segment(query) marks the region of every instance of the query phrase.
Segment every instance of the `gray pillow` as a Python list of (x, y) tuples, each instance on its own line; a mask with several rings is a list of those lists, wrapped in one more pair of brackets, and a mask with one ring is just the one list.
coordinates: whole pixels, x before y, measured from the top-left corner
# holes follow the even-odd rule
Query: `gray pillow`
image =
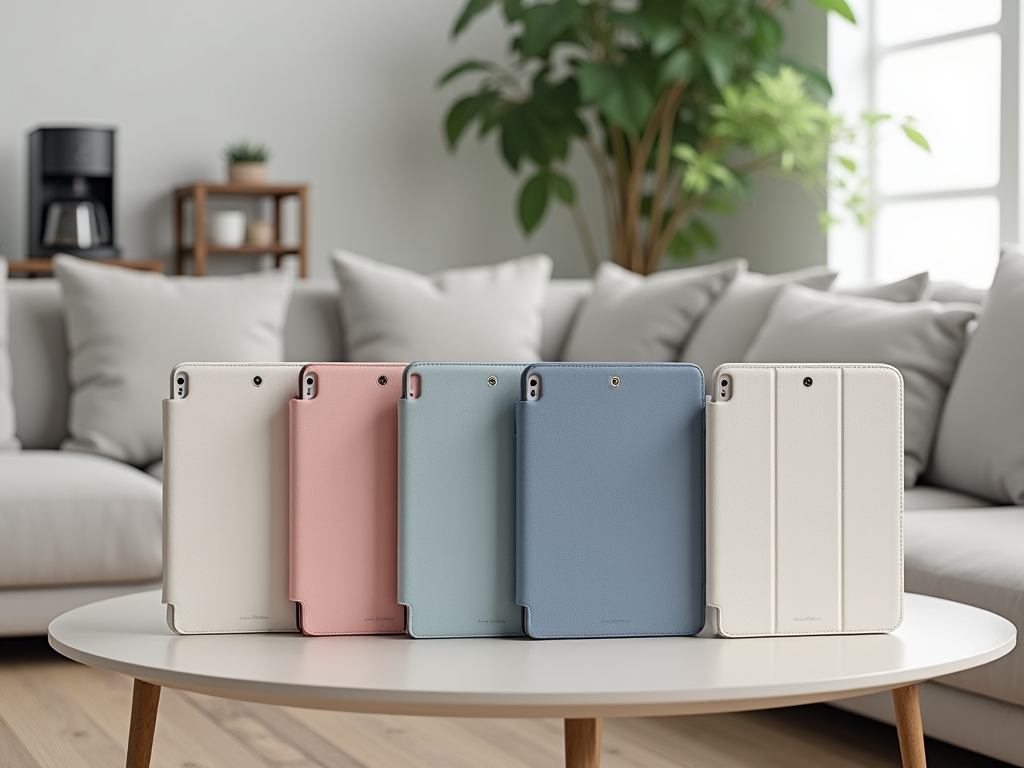
[(680, 360), (693, 363), (701, 367), (704, 373), (706, 389), (709, 394), (714, 371), (720, 364), (740, 362), (763, 324), (773, 302), (785, 285), (796, 284), (827, 291), (837, 275), (826, 267), (811, 267), (786, 273), (771, 275), (743, 272), (724, 290), (702, 319), (684, 348)]
[(60, 447), (105, 455), (141, 467), (161, 458), (162, 442), (161, 400), (169, 396), (169, 376), (173, 366), (183, 361), (276, 362), (283, 360), (283, 328), (292, 280), (282, 272), (232, 277), (172, 277), (95, 264), (69, 256), (56, 256), (54, 269), (63, 290), (69, 351), (69, 376), (72, 389), (69, 404), (68, 438)]
[(837, 294), (881, 299), (898, 302), (908, 302), (921, 300), (925, 298), (930, 285), (928, 272), (923, 272), (889, 284), (843, 289), (834, 289)]
[(565, 361), (620, 361), (667, 362), (677, 361), (681, 350), (697, 323), (715, 299), (747, 264), (744, 260), (734, 259), (700, 267), (666, 270), (645, 277), (609, 262), (602, 263), (594, 280), (593, 293), (586, 299), (570, 332), (563, 356)]
[(8, 273), (7, 260), (0, 256), (0, 450), (16, 450), (20, 448), (20, 444), (16, 437), (16, 425), (12, 391), (12, 375), (10, 353), (9, 314), (9, 304), (7, 292), (7, 281)]
[(905, 482), (908, 487), (914, 485), (928, 461), (937, 422), (947, 390), (964, 347), (967, 324), (975, 317), (976, 308), (965, 305), (944, 305), (933, 302), (900, 303), (868, 298), (843, 296), (796, 286), (786, 286), (774, 303), (763, 327), (745, 357), (745, 362), (778, 363), (884, 363), (898, 368), (904, 377)]
[(344, 325), (348, 360), (362, 362), (409, 362), (417, 360), (482, 361), (536, 361), (541, 359), (542, 309), (552, 269), (552, 259), (543, 255), (528, 256), (494, 265), (452, 269), (426, 276), (338, 249), (332, 259), (341, 290), (341, 312)]
[(1024, 255), (1006, 252), (1000, 260), (985, 307), (953, 381), (939, 424), (932, 464), (926, 477), (932, 483), (984, 497), (1000, 503), (1024, 505), (1024, 410), (1020, 401), (1024, 383)]

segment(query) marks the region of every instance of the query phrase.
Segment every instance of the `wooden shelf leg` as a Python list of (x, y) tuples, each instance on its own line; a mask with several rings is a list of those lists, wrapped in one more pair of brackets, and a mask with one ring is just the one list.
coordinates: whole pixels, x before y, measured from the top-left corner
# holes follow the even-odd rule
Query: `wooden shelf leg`
[(926, 768), (926, 760), (923, 729), (920, 710), (918, 689), (916, 685), (910, 685), (892, 690), (897, 728), (903, 764), (904, 768)]
[(564, 723), (565, 745), (565, 762), (566, 768), (600, 768), (600, 763), (602, 732), (602, 718), (592, 718), (590, 719), (565, 719)]
[(150, 765), (161, 687), (136, 678), (134, 685), (127, 753), (126, 768), (149, 768)]

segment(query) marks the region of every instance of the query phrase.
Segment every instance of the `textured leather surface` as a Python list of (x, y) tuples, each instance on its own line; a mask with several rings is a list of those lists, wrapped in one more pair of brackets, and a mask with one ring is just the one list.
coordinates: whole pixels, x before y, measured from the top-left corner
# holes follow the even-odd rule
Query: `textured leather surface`
[[(526, 609), (526, 632), (536, 638), (697, 634), (704, 623), (704, 386), (700, 367), (688, 364), (533, 365), (525, 373), (541, 375), (541, 398), (517, 403), (517, 602)], [(610, 385), (612, 375), (621, 378), (618, 388)]]
[[(290, 457), (290, 598), (302, 604), (300, 629), (311, 635), (404, 633), (405, 610), (397, 601), (397, 403), (401, 396), (404, 364), (371, 364), (339, 363), (309, 365), (303, 371), (317, 374), (317, 396), (310, 400), (293, 399), (289, 405), (291, 434)], [(378, 377), (387, 377), (387, 385), (380, 386)]]
[[(421, 375), (421, 395), (415, 399), (402, 398), (399, 407), (399, 601), (408, 607), (408, 632), (415, 637), (491, 636), (522, 635), (521, 610), (515, 601), (514, 550), (514, 403), (518, 400), (523, 364), (413, 363), (405, 372), (405, 393), (411, 373)], [(490, 376), (498, 378), (495, 387), (487, 384)]]
[[(903, 571), (902, 523), (903, 505), (903, 381), (897, 369), (882, 365), (736, 365), (720, 366), (715, 376), (731, 375), (733, 393), (729, 401), (708, 403), (708, 604), (719, 609), (718, 631), (725, 636), (886, 632), (896, 628), (902, 619)], [(804, 377), (812, 378), (812, 387), (803, 386)]]
[[(272, 363), (184, 363), (175, 368), (189, 373), (189, 393), (183, 400), (164, 400), (164, 602), (174, 606), (169, 615), (174, 631), (184, 633), (296, 631), (296, 610), (288, 595), (288, 402), (297, 395), (300, 364)], [(262, 386), (252, 384), (256, 375), (263, 378)]]

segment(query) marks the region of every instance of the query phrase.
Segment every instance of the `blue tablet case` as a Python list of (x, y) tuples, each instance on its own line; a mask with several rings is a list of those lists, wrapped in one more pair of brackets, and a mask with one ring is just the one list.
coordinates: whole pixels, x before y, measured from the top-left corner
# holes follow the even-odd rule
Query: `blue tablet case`
[[(701, 369), (693, 364), (536, 364), (523, 373), (522, 401), (517, 402), (517, 498), (516, 601), (525, 608), (525, 629), (534, 638), (694, 635), (703, 627), (705, 602), (704, 491), (704, 385)], [(526, 402), (526, 382), (532, 372), (541, 375), (540, 400)]]
[[(399, 403), (399, 602), (408, 607), (408, 633), (415, 637), (522, 636), (522, 611), (515, 601), (514, 550), (514, 462), (515, 458), (514, 405), (518, 401), (523, 364), (413, 363), (405, 370), (403, 399)], [(419, 373), (421, 384), (420, 397), (409, 399), (409, 377)]]

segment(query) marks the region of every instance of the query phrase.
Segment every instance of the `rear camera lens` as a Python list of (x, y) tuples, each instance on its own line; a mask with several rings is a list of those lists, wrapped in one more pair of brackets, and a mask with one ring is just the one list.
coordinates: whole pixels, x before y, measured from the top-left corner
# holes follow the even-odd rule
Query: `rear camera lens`
[(721, 383), (722, 388), (723, 387), (727, 387), (728, 385), (728, 381), (723, 379)]
[(386, 376), (382, 375), (378, 378), (377, 382), (381, 386), (386, 386), (388, 382), (388, 378)]
[(253, 379), (253, 384), (258, 387), (263, 383), (263, 379), (259, 376), (255, 376)]
[(307, 385), (312, 385), (313, 383), (313, 379), (308, 377), (306, 381)]
[(803, 385), (806, 387), (811, 387), (813, 383), (813, 381), (811, 377), (805, 377), (803, 380)]
[(184, 383), (184, 379), (183, 377), (179, 377), (177, 380), (177, 384), (179, 385), (183, 385)]

